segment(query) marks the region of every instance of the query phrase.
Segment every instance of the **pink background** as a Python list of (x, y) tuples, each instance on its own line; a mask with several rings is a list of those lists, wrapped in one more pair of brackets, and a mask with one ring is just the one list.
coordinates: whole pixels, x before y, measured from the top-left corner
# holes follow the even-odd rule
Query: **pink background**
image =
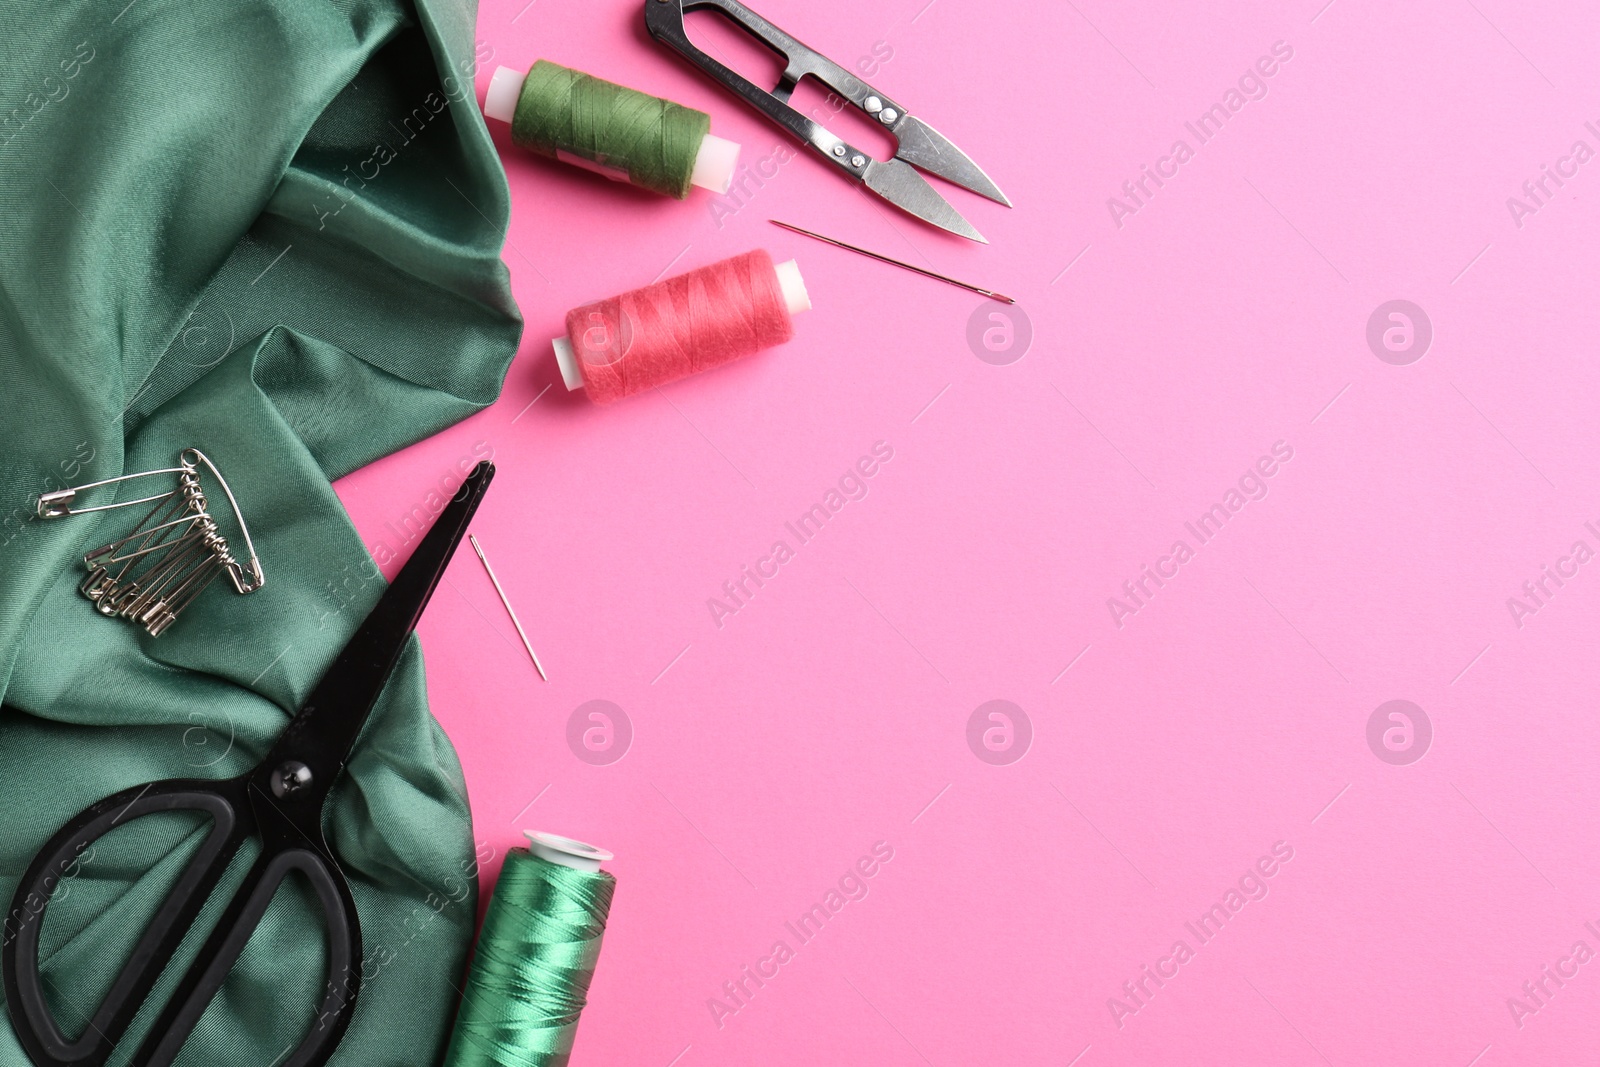
[[(620, 887), (575, 1064), (1445, 1064), (1573, 1063), (1600, 1042), (1600, 963), (1570, 960), (1576, 941), (1600, 952), (1600, 798), (1596, 682), (1600, 563), (1589, 562), (1520, 621), (1507, 602), (1600, 525), (1594, 293), (1600, 160), (1582, 167), (1519, 224), (1505, 203), (1600, 121), (1593, 6), (1496, 0), (1172, 4), (759, 1), (761, 13), (844, 64), (892, 51), (871, 77), (985, 166), (1018, 206), (1010, 211), (935, 181), (993, 244), (952, 239), (875, 202), (799, 151), (744, 202), (653, 197), (502, 146), (515, 206), (505, 254), (528, 329), (500, 402), (474, 419), (345, 480), (338, 488), (372, 547), (481, 441), (501, 470), (475, 526), (552, 677), (539, 682), (475, 557), (461, 551), (422, 625), (433, 707), (464, 762), (479, 841), (503, 853), (529, 825), (611, 847)], [(815, 303), (788, 346), (608, 409), (563, 391), (548, 346), (568, 307), (759, 246), (800, 262)], [(780, 133), (645, 37), (638, 0), (484, 0), (478, 35), (497, 66), (554, 60), (707, 110), (752, 166), (783, 145)], [(775, 229), (784, 218), (1014, 294), (1034, 333), (1030, 349), (1006, 366), (977, 359), (966, 332), (981, 299)], [(720, 630), (706, 605), (879, 440), (894, 458)], [(624, 759), (596, 767), (568, 748), (568, 717), (594, 698), (620, 705), (634, 732)], [(1394, 298), (1421, 305), (1435, 336), (1420, 360), (1392, 366), (1367, 345), (1368, 317)], [(1034, 735), (1020, 761), (986, 764), (967, 744), (973, 710), (998, 698), (1021, 707)], [(1414, 701), (1433, 728), (1423, 759), (1391, 764), (1368, 743), (1368, 717), (1391, 699)], [(1281, 40), (1294, 54), (1208, 144), (1184, 129)], [(1207, 545), (1185, 529), (1280, 440), (1294, 453)], [(881, 840), (894, 855), (808, 944), (786, 929)], [(1208, 944), (1186, 929), (1280, 841), (1293, 854)], [(1119, 227), (1106, 202), (1182, 137), (1195, 154)], [(1106, 603), (1182, 538), (1195, 552), (1119, 629)], [(707, 1003), (782, 938), (795, 955), (720, 1025)], [(1193, 957), (1137, 1001), (1122, 990), (1182, 939)]]

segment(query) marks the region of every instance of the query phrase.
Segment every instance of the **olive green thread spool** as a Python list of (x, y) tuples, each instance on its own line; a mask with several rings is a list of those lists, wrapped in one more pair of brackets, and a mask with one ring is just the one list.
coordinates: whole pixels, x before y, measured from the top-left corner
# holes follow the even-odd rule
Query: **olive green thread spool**
[(695, 185), (723, 195), (730, 188), (740, 145), (709, 133), (710, 117), (703, 112), (615, 84), (543, 59), (525, 73), (501, 66), (492, 77), (484, 102), (484, 115), (511, 124), (513, 144), (637, 186), (683, 199)]
[(598, 956), (616, 881), (599, 866), (614, 857), (610, 852), (557, 835), (528, 831), (529, 848), (509, 850), (486, 915), (443, 1067), (566, 1067)]

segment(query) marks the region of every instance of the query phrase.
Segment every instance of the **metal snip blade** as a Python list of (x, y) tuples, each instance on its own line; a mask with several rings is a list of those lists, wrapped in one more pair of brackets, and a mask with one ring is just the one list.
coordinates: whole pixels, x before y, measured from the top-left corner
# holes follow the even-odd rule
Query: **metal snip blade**
[(966, 155), (941, 134), (919, 119), (907, 115), (894, 132), (899, 144), (896, 157), (926, 171), (1008, 207), (1013, 206), (994, 182)]
[(905, 211), (947, 231), (986, 244), (986, 239), (962, 216), (930, 186), (911, 165), (898, 159), (884, 161), (873, 160), (868, 164), (862, 179), (868, 189)]

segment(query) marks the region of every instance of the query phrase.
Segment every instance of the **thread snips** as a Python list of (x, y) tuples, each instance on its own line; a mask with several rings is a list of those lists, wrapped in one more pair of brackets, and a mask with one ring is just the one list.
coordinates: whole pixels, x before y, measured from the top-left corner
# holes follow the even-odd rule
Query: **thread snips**
[[(679, 53), (867, 189), (905, 211), (947, 231), (987, 244), (986, 239), (917, 172), (926, 171), (1010, 208), (1010, 202), (991, 179), (968, 156), (925, 122), (911, 115), (904, 106), (794, 38), (736, 0), (645, 0), (645, 23), (653, 38)], [(767, 91), (696, 47), (686, 34), (685, 12), (713, 9), (784, 58), (786, 66), (775, 89)], [(884, 162), (845, 141), (789, 104), (793, 92), (803, 77), (812, 77), (881, 125), (896, 141), (895, 156)]]

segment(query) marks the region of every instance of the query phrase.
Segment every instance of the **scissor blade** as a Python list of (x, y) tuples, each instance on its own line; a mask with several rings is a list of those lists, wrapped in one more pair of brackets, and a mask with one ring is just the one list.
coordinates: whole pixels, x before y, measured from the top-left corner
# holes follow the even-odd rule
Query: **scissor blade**
[(988, 243), (981, 234), (928, 184), (912, 166), (897, 159), (885, 161), (870, 161), (863, 175), (863, 181), (868, 189), (905, 211), (947, 231), (983, 243)]
[(481, 461), (467, 478), (322, 678), (257, 772), (265, 782), (286, 759), (306, 764), (311, 772), (310, 787), (302, 790), (309, 797), (326, 795), (406, 646), (409, 637), (462, 538), (495, 472), (493, 464)]
[(894, 131), (899, 143), (896, 157), (926, 171), (1008, 207), (1013, 206), (994, 182), (965, 154), (940, 133), (919, 119), (907, 115)]

